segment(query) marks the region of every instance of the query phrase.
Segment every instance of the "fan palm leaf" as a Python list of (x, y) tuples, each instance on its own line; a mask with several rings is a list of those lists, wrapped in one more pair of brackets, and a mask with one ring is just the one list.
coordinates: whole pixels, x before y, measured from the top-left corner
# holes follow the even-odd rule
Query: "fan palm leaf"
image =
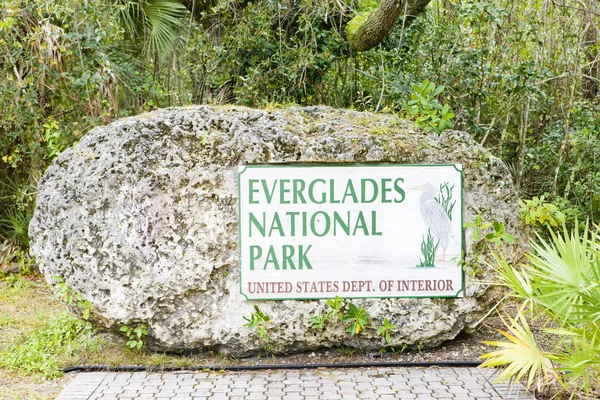
[(508, 341), (490, 341), (485, 343), (502, 349), (481, 356), (482, 359), (487, 359), (481, 366), (486, 368), (499, 367), (503, 367), (496, 380), (500, 382), (514, 379), (519, 380), (524, 377), (527, 376), (526, 385), (528, 389), (536, 379), (538, 388), (549, 382), (551, 378), (556, 378), (556, 374), (553, 369), (552, 359), (557, 357), (552, 354), (543, 351), (538, 347), (527, 321), (520, 312), (515, 319), (508, 317), (511, 325), (507, 324), (509, 332), (499, 331)]
[(162, 53), (168, 52), (172, 48), (184, 26), (185, 18), (187, 14), (187, 9), (180, 3), (174, 1), (164, 0), (118, 0), (120, 4), (120, 17), (123, 26), (128, 36), (135, 41), (141, 43), (145, 52), (151, 54), (155, 52)]
[(600, 297), (598, 290), (600, 283), (598, 279), (599, 271), (598, 272), (599, 262), (597, 256), (592, 249), (587, 227), (580, 237), (576, 237), (577, 227), (571, 234), (565, 229), (562, 235), (558, 235), (551, 231), (552, 243), (547, 242), (540, 238), (538, 243), (533, 244), (534, 254), (529, 256), (530, 264), (528, 270), (537, 292), (535, 296), (540, 305), (546, 309), (561, 325), (581, 323), (583, 319), (589, 319), (589, 313), (597, 313), (597, 307)]

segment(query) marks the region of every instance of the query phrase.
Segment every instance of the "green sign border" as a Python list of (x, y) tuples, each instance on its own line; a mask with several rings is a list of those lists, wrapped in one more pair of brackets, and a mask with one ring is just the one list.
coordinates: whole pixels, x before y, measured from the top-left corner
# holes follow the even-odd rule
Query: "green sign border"
[[(240, 288), (240, 294), (246, 298), (246, 301), (279, 301), (290, 300), (294, 301), (319, 300), (335, 298), (335, 296), (328, 297), (266, 298), (249, 299), (242, 291), (242, 255), (241, 192), (241, 175), (248, 169), (273, 168), (317, 168), (340, 167), (447, 167), (452, 166), (460, 173), (461, 217), (460, 227), (461, 225), (460, 246), (464, 257), (465, 252), (464, 249), (464, 231), (462, 228), (464, 221), (463, 173), (462, 164), (405, 164), (381, 163), (312, 163), (308, 162), (304, 163), (300, 162), (288, 163), (281, 163), (249, 164), (236, 166), (237, 168), (244, 167), (238, 174), (238, 253), (240, 280), (239, 284)], [(456, 299), (465, 289), (465, 270), (459, 265), (456, 267), (461, 268), (461, 288), (457, 291), (455, 295), (441, 296), (370, 296), (354, 297), (338, 296), (344, 299), (367, 299), (400, 298), (439, 298)], [(457, 168), (457, 165), (461, 165), (461, 169)]]

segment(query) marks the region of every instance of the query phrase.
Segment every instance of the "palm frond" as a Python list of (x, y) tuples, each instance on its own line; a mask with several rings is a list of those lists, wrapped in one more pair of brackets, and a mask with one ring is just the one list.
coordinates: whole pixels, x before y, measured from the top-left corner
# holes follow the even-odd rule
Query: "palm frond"
[(528, 256), (531, 264), (528, 270), (537, 292), (535, 296), (541, 305), (554, 315), (558, 323), (562, 325), (579, 323), (588, 310), (590, 296), (597, 297), (598, 283), (595, 278), (598, 273), (594, 254), (590, 251), (591, 247), (586, 226), (584, 233), (579, 238), (575, 234), (577, 228), (570, 233), (565, 228), (562, 236), (550, 230), (552, 242), (548, 243), (539, 236), (539, 243), (533, 243), (534, 254)]
[(152, 1), (148, 0), (143, 3), (143, 10), (148, 22), (149, 28), (148, 45), (149, 51), (157, 51), (161, 53), (165, 52), (170, 49), (175, 42), (181, 29), (184, 27), (183, 20), (187, 12), (186, 8), (182, 4), (169, 1)]
[(117, 0), (120, 7), (120, 20), (129, 38), (142, 44), (144, 51), (149, 54), (156, 52), (161, 53), (166, 53), (172, 48), (184, 26), (184, 21), (187, 14), (187, 9), (180, 3), (174, 1), (164, 0)]
[(595, 379), (600, 375), (600, 338), (597, 331), (590, 337), (586, 329), (578, 333), (570, 332), (571, 333), (563, 332), (563, 334), (568, 335), (571, 340), (565, 351), (558, 355), (557, 360), (561, 367), (556, 369), (564, 373), (565, 389), (577, 384), (589, 395), (596, 385)]
[(541, 387), (544, 383), (548, 384), (551, 378), (558, 378), (553, 370), (552, 359), (557, 357), (550, 353), (544, 352), (539, 348), (534, 338), (530, 328), (526, 320), (520, 312), (515, 319), (508, 316), (510, 323), (508, 326), (508, 332), (502, 331), (498, 331), (509, 341), (490, 341), (485, 343), (502, 349), (481, 356), (482, 359), (488, 359), (481, 365), (486, 368), (497, 367), (504, 367), (496, 380), (500, 382), (508, 380), (519, 380), (526, 376), (526, 386), (530, 389), (535, 379), (537, 382), (537, 386)]

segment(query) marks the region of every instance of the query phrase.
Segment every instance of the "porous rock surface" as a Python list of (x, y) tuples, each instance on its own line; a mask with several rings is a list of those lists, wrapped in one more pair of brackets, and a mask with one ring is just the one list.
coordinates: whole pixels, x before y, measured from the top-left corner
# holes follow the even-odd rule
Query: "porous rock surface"
[[(121, 120), (92, 130), (73, 147), (63, 152), (47, 170), (40, 183), (35, 214), (30, 226), (31, 251), (49, 282), (56, 276), (93, 304), (93, 319), (111, 329), (147, 323), (149, 347), (166, 351), (209, 349), (243, 356), (262, 351), (266, 343), (244, 324), (243, 316), (250, 316), (255, 303), (271, 318), (268, 327), (273, 352), (291, 352), (338, 345), (358, 346), (358, 338), (349, 336), (340, 323), (331, 323), (323, 330), (312, 329), (309, 317), (329, 310), (325, 301), (247, 301), (239, 292), (237, 209), (237, 165), (258, 163), (305, 162), (463, 163), (464, 221), (472, 221), (479, 212), (485, 221), (500, 220), (517, 239), (517, 244), (504, 249), (510, 263), (522, 257), (524, 236), (518, 220), (517, 199), (507, 167), (462, 132), (424, 133), (394, 116), (317, 107), (271, 111), (232, 107), (197, 106), (162, 110)], [(457, 299), (380, 299), (354, 300), (371, 314), (373, 327), (358, 335), (362, 349), (377, 349), (383, 344), (375, 329), (385, 317), (398, 327), (389, 345), (436, 346), (473, 326), (499, 297), (500, 289), (479, 283), (493, 277), (491, 258), (485, 247), (478, 250), (480, 261), (466, 277), (466, 297)], [(466, 230), (467, 263), (473, 262), (473, 242), (471, 232)]]

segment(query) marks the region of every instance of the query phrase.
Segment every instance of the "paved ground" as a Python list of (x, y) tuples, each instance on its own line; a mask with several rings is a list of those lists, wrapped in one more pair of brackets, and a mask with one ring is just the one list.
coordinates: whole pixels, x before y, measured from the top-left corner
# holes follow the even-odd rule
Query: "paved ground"
[(408, 368), (379, 367), (375, 368), (280, 370), (268, 370), (236, 372), (120, 373), (79, 373), (63, 391), (56, 400), (103, 399), (213, 399), (245, 399), (249, 400), (274, 399), (286, 400), (339, 399), (486, 399), (535, 400), (534, 396), (526, 394), (522, 385), (491, 384), (490, 371), (477, 368)]

